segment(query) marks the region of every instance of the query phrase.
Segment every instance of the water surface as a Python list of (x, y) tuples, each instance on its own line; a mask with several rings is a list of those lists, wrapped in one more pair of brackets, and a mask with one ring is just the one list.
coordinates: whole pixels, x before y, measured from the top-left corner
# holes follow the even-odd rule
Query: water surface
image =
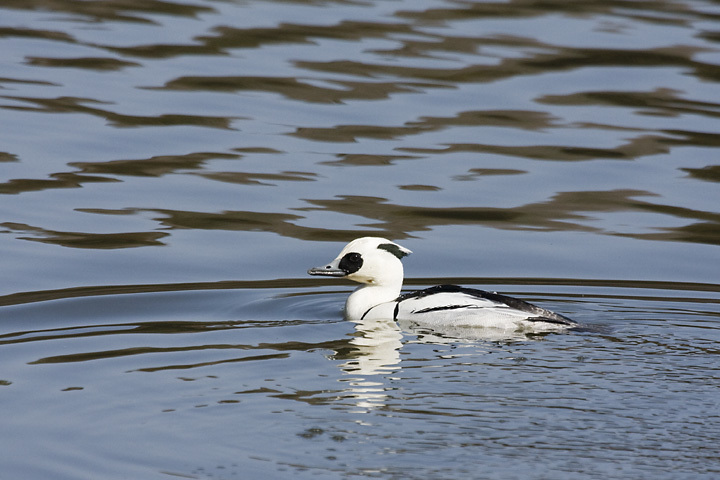
[[(716, 478), (720, 472), (718, 396), (719, 260), (720, 9), (714, 1), (492, 2), (447, 1), (316, 1), (59, 2), (4, 2), (0, 9), (0, 241), (4, 282), (0, 282), (0, 390), (6, 415), (3, 476), (29, 479), (200, 478), (647, 478)], [(406, 260), (407, 290), (447, 281), (512, 294), (577, 319), (583, 327), (563, 335), (496, 337), (491, 332), (431, 330), (392, 323), (356, 324), (343, 320), (341, 309), (351, 284), (305, 277), (306, 268), (331, 260), (348, 240), (364, 235), (387, 236), (416, 252)]]

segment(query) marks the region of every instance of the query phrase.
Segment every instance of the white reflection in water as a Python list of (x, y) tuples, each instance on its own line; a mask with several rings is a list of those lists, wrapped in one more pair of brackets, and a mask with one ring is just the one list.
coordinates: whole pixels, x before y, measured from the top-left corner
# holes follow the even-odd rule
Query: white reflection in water
[(389, 379), (388, 374), (400, 370), (402, 358), (401, 353), (404, 343), (444, 344), (446, 345), (482, 342), (504, 342), (527, 341), (540, 336), (530, 336), (522, 331), (491, 328), (463, 327), (427, 328), (408, 321), (399, 323), (392, 320), (366, 320), (354, 320), (356, 333), (349, 342), (353, 349), (348, 360), (338, 366), (341, 370), (352, 378), (343, 377), (339, 380), (350, 383), (345, 396), (354, 400), (355, 405), (363, 411), (380, 408), (386, 405), (386, 400), (390, 397), (387, 392), (392, 388), (386, 384)]
[(346, 372), (367, 375), (372, 375), (389, 372), (399, 368), (400, 358), (400, 352), (403, 336), (401, 330), (393, 320), (360, 320), (355, 322), (356, 335), (350, 342), (357, 350), (357, 357), (341, 365)]
[(531, 334), (521, 329), (483, 328), (464, 326), (455, 326), (451, 325), (443, 326), (435, 326), (431, 329), (409, 321), (402, 321), (398, 323), (402, 329), (411, 332), (417, 336), (417, 341), (421, 343), (440, 344), (452, 344), (482, 341), (489, 342), (504, 342), (528, 340), (532, 338), (540, 338), (541, 334)]
[(383, 407), (387, 398), (384, 374), (390, 373), (400, 368), (400, 351), (402, 347), (403, 334), (397, 324), (391, 320), (359, 320), (354, 322), (356, 331), (355, 335), (349, 342), (354, 349), (351, 359), (339, 365), (343, 372), (354, 376), (349, 382), (348, 396), (353, 399), (356, 406), (363, 411)]

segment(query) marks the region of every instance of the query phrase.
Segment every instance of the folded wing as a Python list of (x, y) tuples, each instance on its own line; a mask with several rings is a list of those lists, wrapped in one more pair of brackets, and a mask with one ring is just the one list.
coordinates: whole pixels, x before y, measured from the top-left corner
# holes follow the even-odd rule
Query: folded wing
[(495, 293), (451, 285), (441, 285), (399, 296), (394, 316), (396, 320), (408, 320), (421, 322), (430, 325), (434, 323), (464, 326), (507, 327), (509, 320), (511, 325), (520, 322), (525, 322), (561, 326), (572, 326), (577, 323), (568, 318), (518, 299)]

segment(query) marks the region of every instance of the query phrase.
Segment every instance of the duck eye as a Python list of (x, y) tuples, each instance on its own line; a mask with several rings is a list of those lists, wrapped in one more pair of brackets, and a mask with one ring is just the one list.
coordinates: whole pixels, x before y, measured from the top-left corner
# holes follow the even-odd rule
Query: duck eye
[(361, 254), (354, 252), (352, 252), (345, 255), (341, 260), (339, 264), (339, 268), (344, 271), (348, 275), (357, 272), (361, 268), (363, 264), (363, 260)]

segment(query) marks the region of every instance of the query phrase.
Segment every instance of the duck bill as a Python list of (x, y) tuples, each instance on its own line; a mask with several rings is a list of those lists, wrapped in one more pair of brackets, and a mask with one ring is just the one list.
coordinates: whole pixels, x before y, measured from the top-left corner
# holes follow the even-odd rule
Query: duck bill
[(333, 262), (332, 264), (322, 267), (316, 267), (310, 268), (307, 272), (309, 275), (318, 276), (343, 277), (347, 275), (347, 272), (337, 267), (337, 262)]

